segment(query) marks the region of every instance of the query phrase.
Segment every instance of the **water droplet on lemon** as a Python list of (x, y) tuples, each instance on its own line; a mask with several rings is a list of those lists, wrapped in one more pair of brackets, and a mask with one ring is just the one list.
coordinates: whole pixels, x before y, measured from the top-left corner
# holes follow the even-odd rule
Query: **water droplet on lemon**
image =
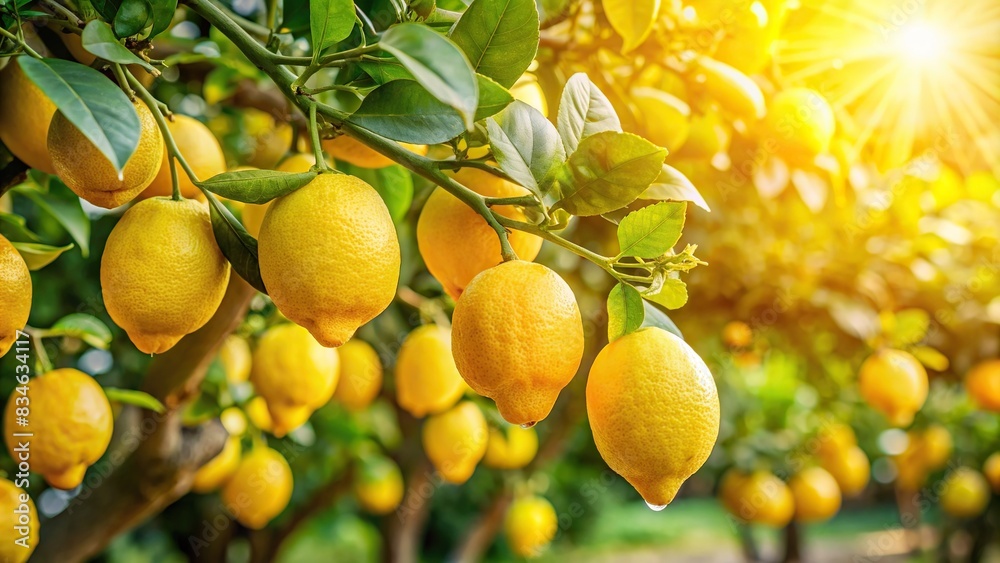
[(666, 505), (655, 505), (648, 502), (646, 502), (647, 505), (652, 511), (657, 512), (664, 510), (666, 507)]
[(533, 421), (534, 422), (525, 423), (519, 426), (523, 429), (527, 429), (531, 428), (537, 424), (538, 423)]

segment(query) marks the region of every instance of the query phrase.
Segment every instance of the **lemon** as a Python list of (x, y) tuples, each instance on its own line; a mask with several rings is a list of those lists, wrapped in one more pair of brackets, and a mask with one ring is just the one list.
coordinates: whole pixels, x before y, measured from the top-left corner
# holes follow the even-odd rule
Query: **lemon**
[(494, 400), (501, 415), (512, 424), (531, 425), (545, 418), (551, 410), (561, 390), (574, 376), (582, 359), (584, 339), (581, 315), (573, 292), (558, 274), (539, 264), (517, 260), (490, 268), (474, 278), (456, 305), (453, 317), (453, 352), (458, 371), (473, 390)]
[(285, 458), (278, 452), (265, 446), (256, 446), (240, 463), (238, 468), (222, 490), (222, 499), (227, 509), (241, 524), (252, 529), (261, 529), (276, 516), (284, 510), (290, 500), (293, 487), (293, 475)]
[(295, 324), (286, 323), (271, 327), (260, 339), (253, 355), (253, 365), (250, 378), (258, 394), (265, 399), (273, 422), (272, 433), (279, 437), (303, 424), (315, 410), (328, 402), (332, 396), (337, 385), (339, 373), (339, 359), (337, 351), (321, 346), (307, 330)]
[(1000, 452), (997, 452), (990, 455), (985, 462), (983, 468), (983, 472), (995, 493), (1000, 493)]
[[(387, 167), (396, 164), (393, 160), (372, 149), (350, 136), (343, 135), (332, 139), (326, 139), (321, 142), (322, 148), (336, 160), (345, 162), (359, 167), (375, 169)], [(427, 155), (428, 147), (424, 145), (414, 145), (406, 143), (399, 143), (405, 150), (421, 155)]]
[(762, 524), (781, 529), (790, 522), (795, 511), (794, 497), (788, 485), (772, 473), (765, 471), (756, 471), (747, 475), (734, 468), (728, 471), (723, 477), (719, 491), (720, 500), (728, 512), (742, 521)]
[(376, 515), (385, 515), (395, 510), (403, 500), (404, 486), (402, 475), (398, 466), (391, 460), (381, 456), (363, 461), (353, 484), (354, 494), (359, 504), (366, 512)]
[(833, 111), (826, 99), (816, 91), (805, 88), (792, 88), (778, 93), (771, 101), (765, 123), (766, 137), (763, 142), (773, 146), (777, 154), (792, 165), (805, 165), (811, 163), (817, 155), (828, 151), (836, 128), (836, 123)]
[(101, 263), (101, 280), (104, 302), (109, 314), (116, 324), (124, 329), (139, 350), (148, 354), (162, 353), (171, 348), (184, 336), (202, 327), (215, 313), (225, 293), (230, 274), (230, 266), (216, 243), (207, 205), (194, 200), (175, 201), (158, 197), (140, 202), (126, 211), (108, 237)]
[[(502, 262), (500, 241), (495, 230), (486, 223), (485, 219), (466, 204), (439, 186), (433, 192), (422, 209), (417, 226), (417, 240), (420, 253), (428, 269), (453, 299), (457, 299), (475, 276), (481, 272)], [(512, 197), (528, 195), (528, 190), (481, 170), (466, 168), (454, 175), (455, 180), (481, 195), (488, 197)], [(537, 236), (514, 230), (507, 236), (512, 248), (521, 260), (532, 261), (541, 249), (542, 239)], [(520, 209), (510, 206), (498, 206), (493, 209), (507, 218), (523, 222), (527, 219)]]
[(236, 335), (230, 334), (223, 342), (219, 350), (218, 355), (227, 379), (231, 383), (235, 384), (244, 382), (248, 380), (251, 369), (251, 351), (249, 345), (245, 339)]
[(859, 379), (859, 387), (862, 398), (874, 409), (883, 413), (893, 426), (904, 427), (911, 423), (916, 412), (921, 408), (927, 397), (928, 391), (928, 378), (924, 368), (917, 359), (907, 352), (891, 349), (884, 349), (867, 358), (860, 368)]
[(687, 103), (673, 95), (651, 87), (640, 87), (632, 91), (631, 99), (637, 110), (636, 116), (637, 122), (645, 125), (645, 133), (647, 138), (654, 143), (666, 148), (671, 152), (678, 150), (687, 140), (690, 129), (691, 110)]
[(396, 232), (386, 205), (374, 188), (356, 177), (329, 173), (320, 175), (304, 187), (271, 202), (260, 230), (259, 253), (261, 276), (275, 305), (289, 319), (307, 328), (320, 343), (329, 347), (339, 346), (348, 341), (358, 327), (366, 323), (387, 308), (395, 296), (400, 269), (400, 251)]
[(973, 367), (965, 377), (965, 388), (967, 393), (981, 409), (1000, 413), (1000, 360), (989, 360), (981, 363)]
[(538, 449), (538, 437), (534, 428), (522, 428), (518, 426), (509, 426), (502, 429), (491, 427), (489, 431), (489, 438), (483, 464), (488, 467), (498, 469), (519, 469), (524, 467), (534, 459)]
[(246, 162), (251, 166), (263, 169), (269, 169), (275, 166), (288, 151), (291, 145), (294, 131), (291, 125), (285, 122), (279, 122), (269, 113), (251, 108), (242, 108), (242, 114), (244, 125), (252, 150)]
[(0, 559), (6, 563), (22, 563), (28, 560), (38, 543), (39, 537), (39, 520), (35, 506), (30, 496), (23, 490), (7, 479), (0, 479), (0, 544)]
[(55, 105), (22, 71), (18, 59), (14, 58), (0, 73), (0, 134), (0, 139), (12, 154), (31, 167), (50, 174), (57, 173), (47, 150), (47, 133), (57, 109)]
[(192, 484), (192, 490), (199, 493), (205, 493), (213, 491), (224, 485), (232, 476), (239, 467), (241, 456), (241, 446), (239, 437), (231, 436), (226, 442), (221, 452), (195, 472)]
[[(271, 202), (261, 204), (245, 204), (242, 213), (242, 222), (249, 233), (256, 238), (259, 234), (260, 228), (267, 210)], [(316, 159), (312, 154), (304, 153), (297, 153), (291, 155), (283, 161), (275, 170), (292, 173), (301, 173), (306, 172), (316, 163)]]
[(247, 417), (240, 408), (234, 406), (225, 408), (220, 415), (220, 422), (226, 430), (231, 436), (241, 436), (246, 432), (247, 426)]
[(824, 521), (830, 519), (839, 511), (841, 504), (841, 493), (836, 480), (829, 472), (819, 467), (810, 467), (800, 472), (791, 478), (788, 485), (792, 492), (795, 508), (795, 520), (805, 523)]
[(650, 327), (633, 332), (610, 343), (598, 354), (591, 368), (586, 391), (588, 417), (598, 451), (610, 468), (624, 477), (650, 506), (664, 506), (672, 501), (682, 483), (706, 461), (718, 436), (720, 420), (718, 396), (714, 380), (703, 360), (681, 339), (662, 329)]
[[(227, 171), (225, 156), (220, 144), (209, 128), (196, 119), (180, 114), (175, 114), (172, 121), (168, 120), (168, 129), (171, 133), (180, 152), (200, 182)], [(163, 149), (160, 170), (151, 183), (138, 197), (145, 199), (155, 196), (167, 196), (172, 194), (172, 177), (166, 149)], [(177, 161), (176, 167), (181, 195), (190, 198), (203, 198), (202, 194)]]
[(378, 395), (382, 388), (383, 368), (379, 356), (375, 349), (365, 341), (354, 338), (346, 343), (338, 349), (340, 361), (340, 377), (335, 392), (336, 399), (351, 410), (360, 410), (366, 408)]
[(751, 121), (763, 118), (766, 113), (766, 107), (763, 94), (756, 82), (735, 68), (706, 56), (700, 56), (696, 59), (697, 67), (697, 79), (703, 82), (706, 93), (715, 100), (725, 109), (737, 117)]
[(504, 528), (508, 543), (515, 554), (520, 557), (535, 557), (541, 554), (555, 536), (558, 528), (558, 518), (555, 510), (551, 503), (545, 499), (537, 496), (526, 496), (515, 499), (509, 508), (505, 519)]
[(451, 408), (461, 397), (465, 390), (465, 386), (456, 366), (452, 353), (452, 337), (448, 329), (434, 325), (424, 325), (410, 332), (404, 340), (398, 355), (395, 368), (396, 397), (399, 406), (417, 418), (430, 414), (436, 414)]
[(692, 115), (689, 121), (689, 130), (685, 141), (675, 153), (679, 157), (691, 159), (710, 159), (719, 152), (726, 150), (730, 141), (730, 133), (720, 117), (716, 112), (708, 112), (708, 113)]
[(422, 443), (427, 456), (445, 481), (455, 484), (462, 484), (470, 478), (479, 462), (485, 454), (488, 437), (488, 427), (484, 416), (478, 407), (470, 401), (464, 401), (445, 412), (431, 416), (425, 421), (422, 433)]
[(19, 253), (6, 238), (0, 235), (0, 357), (4, 356), (17, 339), (17, 332), (25, 327), (30, 313), (32, 298), (32, 286), (29, 269)]
[(256, 396), (246, 403), (244, 407), (244, 411), (247, 417), (254, 426), (260, 430), (271, 433), (273, 430), (273, 421), (268, 408), (267, 403), (263, 397)]
[[(25, 443), (29, 446), (31, 470), (42, 475), (51, 486), (66, 490), (75, 488), (82, 482), (86, 469), (102, 456), (109, 445), (113, 428), (113, 419), (111, 406), (100, 385), (90, 376), (75, 369), (65, 368), (51, 371), (29, 381), (27, 395), (30, 399), (30, 415), (18, 414), (18, 408), (25, 406), (17, 399), (23, 396), (16, 390), (10, 395), (5, 412), (6, 444), (12, 457), (18, 459), (19, 446)], [(30, 437), (13, 437), (13, 429), (20, 433), (31, 433)], [(27, 424), (20, 424), (22, 417), (27, 418)]]
[(746, 323), (739, 321), (733, 321), (728, 323), (723, 327), (722, 334), (723, 343), (732, 348), (744, 348), (750, 345), (753, 340), (753, 333), (751, 328)]
[(537, 110), (544, 116), (548, 117), (549, 113), (547, 100), (544, 92), (535, 76), (525, 72), (508, 91), (514, 99), (525, 103), (531, 106)]
[(87, 137), (58, 111), (53, 119), (48, 134), (48, 150), (55, 169), (61, 180), (78, 196), (99, 207), (110, 208), (118, 207), (132, 200), (151, 183), (161, 167), (165, 143), (152, 113), (145, 104), (137, 100), (134, 104), (140, 123), (139, 143), (123, 168), (121, 179), (111, 163)]
[(929, 475), (929, 471), (914, 448), (908, 448), (905, 452), (894, 457), (894, 464), (897, 470), (896, 485), (897, 489), (902, 491), (913, 492), (920, 490), (926, 483)]
[(821, 461), (823, 467), (834, 477), (841, 492), (845, 496), (855, 496), (864, 490), (870, 479), (871, 468), (867, 455), (858, 446), (851, 446), (836, 457), (828, 457)]
[(916, 447), (916, 453), (920, 455), (925, 466), (932, 471), (945, 467), (951, 455), (953, 447), (953, 441), (950, 432), (941, 425), (935, 424), (924, 429), (913, 442)]
[(985, 477), (976, 470), (966, 467), (959, 467), (950, 473), (945, 479), (941, 491), (940, 502), (942, 510), (951, 517), (966, 519), (976, 517), (983, 513), (989, 503), (990, 495), (990, 487)]
[(816, 442), (817, 456), (821, 459), (833, 459), (843, 456), (847, 450), (857, 446), (856, 436), (852, 428), (846, 424), (840, 423), (831, 423), (824, 426), (817, 435)]

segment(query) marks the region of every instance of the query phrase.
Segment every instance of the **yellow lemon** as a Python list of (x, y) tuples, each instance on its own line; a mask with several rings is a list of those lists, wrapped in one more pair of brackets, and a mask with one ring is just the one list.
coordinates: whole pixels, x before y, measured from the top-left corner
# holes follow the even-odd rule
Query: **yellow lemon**
[(715, 383), (706, 364), (683, 340), (664, 330), (650, 327), (638, 330), (609, 343), (598, 355), (591, 368), (586, 391), (588, 417), (598, 451), (610, 468), (625, 478), (650, 506), (665, 506), (672, 501), (682, 483), (706, 461), (714, 446), (719, 430), (719, 401)]
[(6, 238), (0, 235), (0, 357), (4, 356), (17, 339), (17, 332), (25, 327), (30, 313), (32, 298), (32, 286), (29, 269), (19, 253)]
[[(500, 242), (497, 234), (477, 212), (439, 186), (433, 192), (422, 209), (417, 226), (417, 240), (420, 253), (428, 269), (453, 299), (457, 299), (475, 276), (481, 272), (502, 262)], [(528, 195), (528, 190), (481, 170), (466, 168), (454, 175), (455, 180), (481, 195), (488, 197), (512, 197)], [(513, 231), (507, 236), (511, 246), (521, 260), (533, 261), (541, 248), (542, 238), (519, 231)], [(519, 221), (526, 221), (524, 213), (518, 208), (510, 206), (496, 206), (495, 210), (505, 217)]]
[(231, 436), (226, 442), (222, 450), (219, 454), (204, 465), (195, 473), (192, 485), (192, 490), (199, 493), (205, 493), (213, 491), (224, 485), (232, 476), (239, 467), (241, 456), (241, 446), (239, 437)]
[(816, 442), (817, 456), (821, 459), (833, 459), (842, 457), (847, 450), (857, 446), (856, 436), (852, 428), (846, 424), (840, 423), (831, 423), (824, 426), (817, 435)]
[(35, 506), (30, 496), (23, 490), (7, 479), (0, 479), (0, 544), (0, 559), (6, 563), (22, 563), (28, 560), (38, 543), (39, 537), (39, 520)]
[(720, 500), (728, 512), (742, 521), (762, 524), (781, 529), (790, 522), (795, 512), (795, 507), (793, 495), (788, 485), (772, 473), (765, 471), (756, 471), (750, 474), (745, 474), (734, 468), (728, 471), (723, 477), (719, 491)]
[(919, 449), (916, 453), (921, 456), (924, 464), (928, 469), (936, 470), (946, 466), (953, 450), (953, 441), (950, 432), (941, 425), (935, 424), (928, 427), (921, 432), (915, 441)]
[(977, 471), (967, 467), (961, 467), (951, 472), (945, 479), (941, 491), (940, 502), (942, 510), (947, 514), (956, 518), (973, 518), (983, 513), (989, 503), (990, 495), (990, 487), (984, 476)]
[(250, 379), (259, 395), (265, 399), (273, 422), (272, 433), (279, 437), (302, 425), (316, 409), (327, 403), (333, 395), (339, 377), (339, 358), (337, 350), (323, 347), (303, 328), (295, 324), (285, 323), (270, 328), (260, 339), (253, 355), (253, 363)]
[(866, 487), (870, 479), (870, 462), (863, 450), (856, 446), (851, 446), (836, 457), (829, 457), (822, 459), (822, 465), (835, 479), (843, 495), (848, 497), (857, 495)]
[(924, 368), (917, 359), (907, 352), (891, 349), (884, 349), (870, 356), (861, 366), (859, 376), (859, 387), (862, 398), (874, 409), (884, 414), (894, 426), (903, 427), (911, 423), (916, 412), (920, 410), (927, 397), (928, 391), (928, 378)]
[(750, 345), (753, 341), (753, 333), (751, 328), (746, 323), (739, 321), (733, 321), (728, 323), (723, 327), (722, 334), (723, 343), (732, 348), (744, 348)]
[[(242, 213), (242, 222), (249, 233), (256, 238), (259, 234), (260, 228), (267, 210), (271, 202), (261, 204), (245, 204)], [(304, 153), (297, 153), (289, 156), (275, 169), (279, 171), (293, 173), (301, 173), (306, 172), (316, 163), (316, 159), (312, 154)]]
[(522, 428), (518, 426), (510, 426), (502, 429), (491, 427), (489, 431), (489, 438), (483, 464), (488, 467), (498, 469), (519, 469), (524, 467), (534, 459), (538, 449), (538, 437), (534, 428)]
[[(200, 182), (227, 171), (225, 156), (221, 146), (211, 131), (197, 119), (176, 113), (172, 121), (168, 119), (168, 128), (174, 139), (181, 154), (191, 167)], [(151, 183), (138, 197), (145, 199), (155, 196), (168, 196), (172, 194), (172, 177), (166, 149), (163, 149), (159, 171)], [(202, 199), (203, 195), (177, 161), (176, 168), (181, 193), (184, 197)]]
[[(372, 149), (350, 136), (343, 135), (332, 139), (326, 139), (321, 142), (322, 148), (336, 160), (345, 162), (359, 167), (372, 169), (383, 168), (395, 164), (393, 160)], [(416, 145), (405, 143), (398, 143), (405, 149), (420, 155), (427, 155), (428, 147), (424, 145)]]
[(390, 459), (380, 456), (363, 462), (353, 483), (354, 494), (360, 505), (366, 512), (376, 515), (385, 515), (395, 510), (402, 501), (404, 493), (404, 484), (402, 475), (398, 466)]
[(671, 94), (651, 87), (642, 87), (632, 90), (631, 99), (637, 110), (637, 122), (644, 125), (646, 137), (652, 142), (664, 147), (672, 152), (678, 150), (687, 140), (690, 129), (691, 110), (687, 103)]
[(515, 499), (509, 508), (505, 519), (504, 528), (508, 543), (514, 553), (520, 557), (535, 557), (541, 554), (555, 536), (558, 528), (558, 519), (555, 509), (546, 499), (535, 496), (526, 496)]
[(676, 156), (691, 159), (710, 159), (719, 152), (726, 150), (730, 141), (730, 133), (725, 124), (716, 112), (692, 115), (689, 121), (689, 128), (687, 136), (684, 142), (675, 152)]
[(368, 322), (388, 307), (395, 296), (400, 269), (400, 249), (394, 225), (386, 205), (374, 188), (358, 178), (341, 174), (328, 173), (320, 175), (304, 187), (271, 202), (260, 230), (259, 253), (261, 276), (275, 305), (287, 318), (307, 328), (320, 343), (329, 347), (339, 346), (348, 341), (358, 327)]
[(366, 408), (378, 395), (382, 388), (383, 368), (378, 354), (374, 348), (365, 341), (354, 338), (346, 343), (337, 350), (340, 360), (340, 379), (335, 391), (335, 398), (351, 410), (360, 410)]
[(893, 458), (894, 464), (897, 471), (896, 484), (897, 489), (908, 492), (914, 492), (920, 490), (926, 483), (929, 475), (929, 471), (914, 448), (908, 448), (905, 452)]
[(47, 150), (47, 134), (52, 120), (57, 109), (55, 104), (24, 74), (17, 57), (0, 71), (0, 139), (10, 152), (31, 167), (50, 174), (57, 173)]
[(247, 140), (252, 147), (252, 151), (247, 160), (248, 165), (263, 169), (269, 169), (276, 165), (290, 148), (294, 133), (290, 124), (285, 122), (279, 122), (269, 113), (251, 108), (243, 108), (243, 121), (247, 136)]
[(1000, 360), (990, 360), (978, 364), (969, 371), (965, 379), (965, 388), (967, 393), (981, 409), (1000, 413)]
[(531, 106), (547, 117), (549, 113), (547, 100), (543, 91), (536, 77), (525, 72), (509, 90), (510, 93), (514, 98)]
[(805, 88), (792, 88), (781, 92), (772, 99), (765, 122), (766, 137), (764, 140), (765, 146), (773, 146), (777, 154), (792, 165), (805, 165), (811, 163), (817, 155), (828, 151), (836, 128), (836, 123), (833, 111), (826, 99), (816, 91)]
[(265, 446), (258, 446), (242, 459), (238, 468), (222, 489), (222, 499), (227, 509), (241, 524), (252, 529), (260, 529), (264, 527), (286, 507), (291, 497), (293, 486), (293, 475), (285, 458), (278, 452)]
[(219, 418), (223, 426), (231, 436), (240, 436), (244, 434), (247, 428), (247, 418), (243, 411), (237, 407), (228, 407), (222, 411)]
[(407, 335), (400, 349), (397, 359), (395, 369), (396, 399), (401, 408), (418, 418), (430, 414), (436, 414), (451, 408), (461, 397), (465, 390), (465, 386), (456, 366), (452, 353), (452, 337), (448, 329), (434, 325), (424, 325), (414, 330)]
[(994, 492), (1000, 494), (1000, 452), (997, 452), (990, 455), (985, 462), (983, 468), (983, 472)]
[(260, 430), (271, 433), (273, 430), (273, 421), (268, 408), (267, 403), (263, 397), (257, 396), (246, 403), (244, 407), (244, 411), (247, 417), (254, 426)]
[(138, 203), (125, 212), (108, 237), (101, 263), (101, 286), (105, 305), (111, 318), (128, 333), (129, 337), (139, 350), (148, 354), (162, 353), (171, 348), (184, 336), (202, 327), (215, 313), (225, 293), (230, 274), (230, 266), (216, 243), (207, 205), (194, 200), (175, 201), (158, 197)]
[(249, 377), (251, 369), (251, 351), (249, 345), (245, 339), (236, 335), (230, 334), (223, 342), (219, 350), (218, 355), (227, 379), (231, 383), (239, 383), (247, 381)]
[[(71, 368), (65, 368), (51, 371), (29, 381), (27, 395), (30, 399), (30, 414), (24, 414), (21, 393), (16, 390), (10, 395), (5, 412), (6, 443), (11, 456), (16, 460), (20, 459), (18, 448), (23, 442), (29, 445), (31, 470), (42, 475), (51, 486), (67, 490), (77, 487), (83, 480), (86, 469), (101, 457), (109, 445), (113, 428), (113, 419), (111, 406), (101, 386), (89, 375)], [(25, 438), (12, 436), (14, 431), (33, 434)], [(27, 418), (27, 424), (21, 424), (23, 418)]]
[(140, 123), (139, 143), (123, 168), (121, 179), (111, 163), (87, 137), (58, 111), (53, 119), (48, 134), (48, 150), (55, 169), (61, 180), (78, 196), (99, 207), (110, 208), (118, 207), (132, 200), (151, 183), (161, 167), (162, 157), (165, 147), (163, 138), (151, 111), (145, 104), (137, 100), (134, 104)]
[(795, 519), (803, 523), (825, 521), (834, 516), (839, 511), (841, 504), (841, 493), (836, 480), (829, 472), (819, 467), (811, 467), (802, 471), (791, 478), (788, 485), (792, 492), (795, 508)]
[(470, 478), (479, 462), (485, 454), (488, 438), (488, 427), (484, 416), (478, 407), (472, 402), (464, 401), (445, 412), (431, 416), (425, 421), (422, 432), (422, 444), (429, 459), (445, 481), (455, 484), (462, 484)]
[(559, 275), (542, 265), (519, 260), (504, 263), (484, 271), (473, 279), (456, 305), (453, 317), (453, 352), (458, 371), (473, 390), (494, 400), (501, 415), (512, 424), (531, 425), (545, 418), (551, 410), (561, 390), (574, 376), (582, 359), (584, 340), (581, 316), (573, 291)]
[(700, 56), (696, 59), (697, 69), (697, 79), (703, 83), (706, 93), (714, 99), (724, 108), (737, 117), (752, 121), (763, 118), (766, 113), (766, 107), (763, 94), (756, 82), (735, 68), (706, 56)]

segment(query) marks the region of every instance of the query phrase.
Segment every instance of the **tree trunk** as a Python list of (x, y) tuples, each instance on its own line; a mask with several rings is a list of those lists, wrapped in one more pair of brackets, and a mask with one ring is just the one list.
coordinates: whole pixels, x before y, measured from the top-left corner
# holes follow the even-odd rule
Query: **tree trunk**
[(785, 544), (784, 549), (784, 554), (782, 559), (783, 563), (796, 563), (802, 561), (801, 550), (801, 531), (798, 523), (793, 520), (786, 527), (784, 531)]
[(505, 514), (512, 501), (512, 496), (508, 493), (502, 493), (497, 496), (465, 536), (462, 543), (458, 546), (449, 558), (452, 563), (472, 563), (480, 560), (492, 544), (495, 538), (503, 524)]

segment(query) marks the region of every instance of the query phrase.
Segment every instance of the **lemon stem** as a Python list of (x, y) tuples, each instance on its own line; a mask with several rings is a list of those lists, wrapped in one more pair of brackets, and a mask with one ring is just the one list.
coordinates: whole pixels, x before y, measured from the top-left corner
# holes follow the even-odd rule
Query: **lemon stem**
[(314, 103), (309, 105), (309, 126), (314, 156), (316, 161), (316, 165), (320, 170), (325, 172), (330, 170), (323, 153), (320, 140), (319, 129), (317, 121), (317, 111), (316, 104)]
[(118, 82), (120, 87), (127, 95), (130, 101), (134, 101), (136, 96), (134, 91), (129, 85), (126, 77), (122, 69), (122, 65), (115, 62), (112, 66), (112, 71)]
[(36, 376), (46, 373), (52, 370), (52, 364), (44, 347), (43, 338), (43, 331), (38, 330), (30, 327), (25, 327), (23, 332), (29, 335), (32, 345), (36, 352), (37, 360)]
[(39, 59), (43, 58), (40, 54), (30, 47), (20, 36), (11, 33), (0, 26), (0, 35), (6, 37), (19, 44), (19, 45), (26, 54)]

